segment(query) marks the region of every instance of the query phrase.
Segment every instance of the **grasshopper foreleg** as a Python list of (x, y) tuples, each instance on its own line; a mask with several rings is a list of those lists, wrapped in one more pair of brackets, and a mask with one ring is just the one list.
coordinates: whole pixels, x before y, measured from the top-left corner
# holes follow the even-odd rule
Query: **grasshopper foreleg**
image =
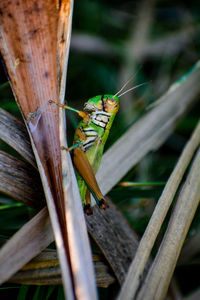
[(89, 120), (88, 115), (86, 112), (78, 110), (67, 105), (63, 105), (59, 103), (54, 102), (53, 100), (49, 100), (50, 105), (51, 104), (55, 104), (59, 107), (63, 109), (71, 110), (72, 111), (78, 113), (80, 117), (81, 117), (85, 120), (87, 121)]
[(70, 147), (67, 148), (63, 146), (61, 146), (61, 150), (67, 150), (65, 151), (69, 152), (75, 148), (83, 144), (83, 142), (79, 141), (81, 142), (79, 142), (75, 144)]

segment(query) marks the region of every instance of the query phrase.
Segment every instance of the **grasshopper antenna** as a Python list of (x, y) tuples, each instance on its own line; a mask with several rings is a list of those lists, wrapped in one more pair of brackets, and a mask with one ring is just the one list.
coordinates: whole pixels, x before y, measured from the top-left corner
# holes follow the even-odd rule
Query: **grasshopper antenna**
[(120, 97), (125, 94), (141, 86), (148, 84), (150, 82), (144, 82), (146, 83), (142, 83), (131, 88), (123, 92), (122, 94), (118, 95), (118, 97)]
[(128, 84), (135, 76), (139, 71), (142, 67), (141, 65), (136, 72), (132, 75), (131, 76), (120, 89), (114, 96), (114, 97), (119, 95)]

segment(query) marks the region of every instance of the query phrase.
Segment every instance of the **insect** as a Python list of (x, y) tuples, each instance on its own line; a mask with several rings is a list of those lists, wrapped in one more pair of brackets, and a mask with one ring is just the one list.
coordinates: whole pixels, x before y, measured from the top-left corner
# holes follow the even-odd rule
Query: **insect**
[[(91, 193), (96, 201), (97, 205), (102, 209), (106, 209), (108, 206), (104, 197), (101, 192), (95, 177), (95, 175), (99, 167), (102, 157), (105, 144), (115, 117), (119, 109), (120, 103), (120, 97), (131, 90), (142, 85), (140, 84), (130, 89), (125, 92), (121, 93), (130, 80), (129, 79), (116, 94), (111, 94), (99, 95), (89, 99), (84, 105), (83, 111), (77, 110), (66, 105), (57, 104), (60, 108), (71, 110), (79, 114), (82, 119), (76, 129), (74, 137), (73, 146), (69, 148), (61, 148), (68, 151), (72, 151), (73, 162), (76, 169), (76, 175), (80, 193), (85, 213), (89, 215), (92, 213), (90, 194)], [(54, 101), (50, 100), (51, 104)]]

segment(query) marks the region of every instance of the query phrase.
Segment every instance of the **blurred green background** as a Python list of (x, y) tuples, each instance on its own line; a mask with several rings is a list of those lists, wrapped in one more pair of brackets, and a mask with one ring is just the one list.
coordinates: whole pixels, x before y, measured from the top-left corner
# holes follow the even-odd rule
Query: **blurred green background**
[[(172, 83), (189, 70), (199, 58), (200, 48), (200, 4), (198, 0), (182, 1), (164, 1), (98, 0), (75, 0), (74, 9), (71, 46), (69, 59), (66, 92), (66, 100), (68, 104), (76, 108), (82, 109), (85, 101), (89, 98), (99, 94), (110, 93), (116, 93), (132, 74), (137, 73), (129, 87), (145, 82), (147, 84), (121, 97), (121, 107), (110, 134), (106, 147), (107, 149), (138, 119), (145, 113), (147, 107), (164, 93)], [(192, 132), (199, 118), (200, 101), (180, 120), (176, 129), (163, 146), (157, 151), (149, 154), (123, 178), (123, 181), (150, 182), (166, 182), (185, 144)], [(163, 188), (162, 186), (147, 188), (143, 187), (127, 188), (117, 186), (108, 194), (122, 211), (139, 236), (142, 235)], [(6, 209), (0, 209), (0, 239), (2, 243), (24, 224), (35, 212), (26, 206), (12, 207), (15, 201), (2, 194), (0, 200), (1, 205), (11, 205)], [(5, 284), (0, 291), (1, 299), (11, 295), (13, 299), (63, 299), (62, 288), (52, 287), (41, 287), (37, 288)], [(176, 269), (175, 276), (179, 289), (183, 295), (187, 295), (200, 286), (200, 277), (193, 274), (200, 272), (200, 252), (193, 261)], [(0, 65), (0, 107), (21, 118), (18, 108), (15, 102), (2, 65)], [(67, 112), (69, 133), (69, 144), (72, 143), (74, 128), (78, 122), (76, 115)], [(104, 290), (100, 289), (100, 299), (113, 299), (119, 287), (115, 284)], [(192, 225), (189, 236), (193, 236), (199, 233), (200, 212), (198, 211)], [(0, 149), (16, 155), (15, 151), (10, 149), (7, 145), (0, 141)]]

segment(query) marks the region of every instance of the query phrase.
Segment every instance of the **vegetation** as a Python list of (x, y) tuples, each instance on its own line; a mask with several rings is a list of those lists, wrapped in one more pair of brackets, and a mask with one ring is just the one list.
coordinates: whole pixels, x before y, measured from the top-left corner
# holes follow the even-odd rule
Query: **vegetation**
[[(131, 75), (135, 73), (134, 80), (130, 83), (130, 87), (144, 82), (148, 83), (121, 97), (120, 111), (116, 118), (106, 146), (106, 150), (110, 149), (136, 122), (149, 113), (151, 105), (158, 99), (163, 96), (171, 85), (183, 76), (188, 77), (187, 72), (198, 62), (200, 49), (199, 38), (199, 6), (198, 1), (193, 0), (189, 2), (151, 1), (129, 1), (83, 0), (74, 2), (74, 8), (71, 47), (68, 68), (66, 97), (68, 104), (81, 110), (85, 101), (92, 96), (105, 93), (116, 93)], [(165, 138), (157, 141), (156, 151), (151, 151), (136, 162), (133, 166), (110, 191), (108, 195), (121, 211), (137, 234), (141, 238), (151, 217), (157, 202), (161, 195), (165, 184), (168, 180), (185, 146), (193, 132), (199, 120), (200, 103), (198, 98), (199, 88), (196, 81), (191, 83), (190, 90), (183, 92), (190, 94), (191, 90), (197, 89), (186, 107), (183, 115), (182, 111), (178, 118), (173, 119), (177, 126), (172, 126)], [(199, 265), (200, 251), (198, 238), (200, 234), (199, 229), (200, 212), (198, 208), (186, 239), (186, 246), (176, 267), (170, 288), (173, 295), (170, 299), (176, 299), (177, 294), (184, 299), (187, 295), (192, 294), (199, 288), (200, 282), (199, 276), (194, 275), (199, 273)], [(0, 195), (0, 241), (2, 245), (24, 224), (36, 214), (36, 210), (18, 202), (5, 194)], [(1, 300), (9, 296), (13, 299), (64, 299), (63, 291), (61, 286), (37, 286), (6, 283), (0, 287)], [(22, 119), (1, 65), (0, 76), (0, 104), (1, 108)], [(171, 208), (163, 224), (151, 254), (153, 259), (156, 254), (168, 224), (174, 204), (187, 177), (186, 173), (176, 194)], [(100, 299), (114, 299), (118, 293), (120, 288), (113, 272), (110, 268), (108, 272), (114, 279), (114, 283), (105, 288), (99, 287), (99, 293)], [(71, 145), (75, 126), (78, 121), (73, 113), (67, 111), (68, 127), (68, 141)], [(5, 143), (0, 140), (0, 149), (12, 155), (22, 159), (19, 154)], [(144, 185), (123, 187), (121, 182), (129, 182), (144, 183)], [(91, 239), (93, 254), (101, 254), (100, 250)], [(120, 172), (120, 166), (116, 166), (116, 172)], [(55, 250), (55, 245), (51, 243), (51, 248)], [(131, 142), (127, 140), (126, 148)], [(188, 171), (191, 163), (186, 166)]]

